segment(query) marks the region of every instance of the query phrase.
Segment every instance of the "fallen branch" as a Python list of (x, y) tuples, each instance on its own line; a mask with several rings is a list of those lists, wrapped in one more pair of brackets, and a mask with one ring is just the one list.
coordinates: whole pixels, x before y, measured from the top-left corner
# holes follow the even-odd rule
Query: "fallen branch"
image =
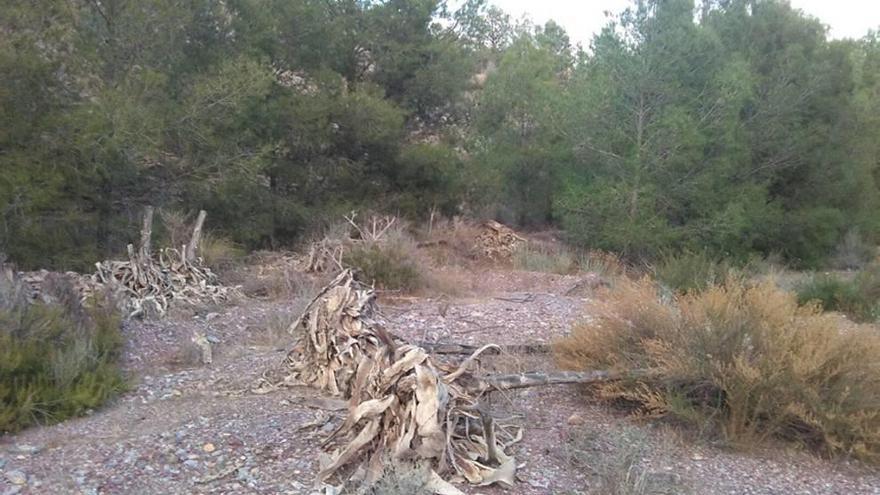
[[(434, 354), (451, 354), (470, 355), (477, 351), (479, 347), (474, 345), (454, 343), (424, 342), (416, 342), (417, 345)], [(546, 354), (550, 352), (551, 348), (549, 344), (514, 344), (512, 345), (499, 345), (494, 349), (486, 353), (499, 354)]]
[(515, 374), (491, 375), (480, 378), (477, 387), (480, 391), (501, 390), (508, 390), (548, 385), (571, 384), (592, 384), (618, 380), (639, 375), (632, 372), (622, 373), (604, 370), (596, 370), (580, 372), (552, 372), (548, 373), (538, 372), (530, 372)]

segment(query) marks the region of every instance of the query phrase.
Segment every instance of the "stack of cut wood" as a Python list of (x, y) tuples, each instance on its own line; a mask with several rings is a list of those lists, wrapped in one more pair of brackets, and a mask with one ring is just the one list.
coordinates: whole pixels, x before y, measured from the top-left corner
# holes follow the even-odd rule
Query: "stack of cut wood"
[(345, 270), (319, 293), (302, 315), (287, 329), (298, 338), (281, 366), (267, 370), (254, 392), (266, 393), (286, 385), (308, 385), (346, 399), (348, 403), (347, 417), (324, 443), (318, 482), (341, 481), (343, 491), (353, 487), (371, 487), (389, 466), (409, 462), (427, 464), (431, 469), (426, 488), (440, 494), (462, 494), (450, 482), (461, 481), (480, 486), (497, 483), (507, 487), (514, 483), (516, 461), (507, 451), (522, 438), (522, 428), (496, 421), (479, 400), (490, 391), (557, 383), (586, 383), (614, 379), (608, 372), (479, 376), (469, 369), (482, 353), (497, 346), (487, 345), (475, 350), (460, 363), (444, 362), (429, 354), (425, 348), (407, 343), (387, 332), (378, 321), (374, 290), (355, 281), (350, 270)]
[(484, 224), (482, 233), (477, 237), (476, 242), (478, 248), (484, 256), (490, 259), (498, 261), (505, 261), (510, 260), (513, 254), (520, 245), (526, 242), (526, 239), (518, 235), (510, 228), (496, 221), (489, 221)]

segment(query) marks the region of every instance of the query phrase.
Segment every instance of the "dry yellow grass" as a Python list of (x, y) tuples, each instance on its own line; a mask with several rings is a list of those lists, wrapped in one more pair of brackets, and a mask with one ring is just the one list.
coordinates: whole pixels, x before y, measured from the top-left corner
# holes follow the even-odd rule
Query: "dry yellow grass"
[(740, 280), (674, 298), (661, 293), (649, 278), (638, 281), (621, 281), (607, 292), (607, 302), (590, 322), (575, 326), (570, 336), (555, 343), (556, 358), (563, 367), (571, 369), (608, 368), (647, 370), (646, 378), (599, 386), (599, 392), (604, 398), (633, 406), (642, 414), (671, 417), (695, 424), (712, 424), (731, 443), (744, 445), (773, 436), (791, 439), (830, 453), (843, 453), (880, 461), (880, 335), (874, 327), (849, 325), (842, 329), (839, 317), (823, 314), (816, 305), (798, 306), (795, 296), (768, 283), (752, 285)]

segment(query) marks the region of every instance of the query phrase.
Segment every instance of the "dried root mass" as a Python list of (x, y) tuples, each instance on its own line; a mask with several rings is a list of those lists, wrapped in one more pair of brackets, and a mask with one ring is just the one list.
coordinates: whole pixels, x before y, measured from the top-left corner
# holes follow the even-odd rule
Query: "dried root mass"
[(184, 250), (166, 248), (161, 251), (157, 259), (134, 255), (130, 248), (128, 261), (104, 261), (96, 264), (96, 272), (91, 276), (92, 286), (106, 286), (117, 287), (124, 297), (127, 313), (131, 317), (152, 314), (163, 316), (167, 311), (172, 301), (194, 304), (207, 302), (218, 303), (227, 301), (238, 292), (235, 288), (225, 286), (219, 283), (216, 275), (197, 258), (193, 260), (187, 260)]
[[(168, 248), (159, 251), (158, 258), (151, 254), (152, 209), (148, 208), (144, 216), (139, 248), (136, 252), (133, 245), (128, 245), (128, 260), (103, 261), (96, 264), (96, 271), (91, 275), (82, 275), (70, 271), (65, 274), (80, 295), (82, 303), (87, 303), (98, 293), (108, 290), (115, 295), (120, 308), (127, 317), (140, 317), (148, 315), (164, 316), (173, 301), (195, 304), (207, 302), (218, 303), (226, 301), (240, 293), (237, 288), (222, 285), (215, 274), (196, 255), (196, 249), (184, 244), (180, 250)], [(51, 273), (43, 270), (21, 274), (23, 281), (28, 285), (30, 300), (45, 300), (47, 295), (43, 289)], [(191, 245), (199, 244), (205, 214), (201, 211), (193, 231)]]
[(348, 400), (348, 414), (343, 423), (326, 441), (318, 481), (325, 482), (335, 478), (344, 482), (370, 486), (378, 479), (388, 462), (427, 462), (432, 469), (427, 488), (437, 493), (461, 493), (444, 479), (482, 485), (497, 483), (510, 486), (514, 481), (516, 462), (507, 452), (509, 447), (520, 440), (523, 431), (517, 426), (498, 423), (480, 407), (479, 399), (490, 387), (469, 372), (468, 367), (479, 354), (492, 346), (484, 346), (462, 363), (455, 365), (438, 361), (423, 348), (405, 343), (398, 346), (375, 318), (375, 296), (372, 290), (355, 281), (347, 269), (322, 291), (290, 329), (300, 337), (281, 367), (267, 373), (258, 392), (286, 384), (307, 384)]

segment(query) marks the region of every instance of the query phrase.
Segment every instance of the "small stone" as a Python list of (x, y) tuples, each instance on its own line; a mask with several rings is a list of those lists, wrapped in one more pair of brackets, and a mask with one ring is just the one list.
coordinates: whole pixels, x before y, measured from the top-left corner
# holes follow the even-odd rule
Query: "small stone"
[(549, 488), (549, 481), (545, 479), (541, 478), (532, 478), (527, 481), (528, 484), (534, 488), (545, 489)]
[(35, 454), (41, 451), (42, 447), (26, 444), (21, 444), (16, 446), (16, 450), (21, 453), (30, 455)]
[(13, 470), (7, 472), (5, 476), (8, 481), (14, 485), (23, 485), (27, 483), (27, 475), (23, 472), (19, 470)]
[(580, 426), (585, 424), (585, 420), (584, 417), (577, 413), (573, 413), (567, 420), (568, 425), (573, 426)]
[(213, 443), (207, 443), (203, 445), (202, 450), (207, 453), (211, 453), (215, 451), (217, 449), (216, 448)]
[(3, 490), (2, 495), (16, 495), (20, 493), (23, 487), (19, 485), (15, 485), (8, 488), (4, 491)]
[(4, 459), (0, 458), (0, 469), (1, 469), (5, 466), (7, 461)]
[(196, 469), (199, 465), (198, 461), (193, 459), (190, 459), (186, 461), (185, 460), (184, 465), (187, 467), (191, 469)]
[(697, 452), (692, 454), (691, 459), (695, 461), (700, 461), (704, 460), (704, 459), (703, 455)]

